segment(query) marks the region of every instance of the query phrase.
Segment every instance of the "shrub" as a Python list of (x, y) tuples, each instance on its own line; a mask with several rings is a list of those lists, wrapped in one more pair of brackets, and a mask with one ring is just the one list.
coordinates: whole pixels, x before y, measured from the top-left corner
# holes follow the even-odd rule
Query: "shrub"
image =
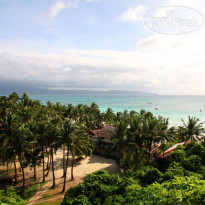
[(187, 156), (196, 155), (200, 157), (201, 157), (204, 150), (204, 147), (200, 144), (196, 143), (198, 144), (194, 144), (191, 148), (187, 150), (186, 155)]
[(122, 178), (117, 175), (109, 175), (106, 171), (102, 170), (95, 173), (88, 175), (85, 180), (84, 183), (78, 185), (78, 186), (70, 188), (65, 195), (64, 199), (62, 203), (63, 205), (66, 204), (71, 204), (71, 202), (74, 203), (76, 198), (80, 195), (83, 195), (87, 197), (87, 200), (84, 196), (78, 199), (78, 204), (84, 204), (79, 202), (79, 200), (83, 200), (87, 203), (96, 204), (103, 204), (107, 197), (115, 195), (118, 193), (119, 186), (122, 181)]
[(180, 149), (176, 150), (175, 151), (171, 153), (170, 159), (170, 163), (175, 162), (181, 162), (185, 157), (186, 152), (184, 150)]
[(15, 190), (11, 188), (7, 189), (6, 191), (0, 190), (0, 204), (9, 205), (22, 205), (27, 203), (18, 195), (17, 194)]
[[(70, 204), (87, 205), (93, 204), (96, 205), (107, 205), (111, 204), (118, 205), (127, 205), (134, 204), (138, 205), (142, 204), (157, 205), (174, 205), (193, 204), (191, 205), (205, 204), (205, 180), (200, 180), (196, 177), (192, 176), (190, 177), (175, 177), (174, 179), (161, 183), (161, 184), (156, 182), (149, 185), (145, 187), (142, 187), (136, 182), (132, 179), (125, 178), (125, 180), (121, 178), (120, 182), (117, 186), (122, 188), (112, 192), (106, 188), (104, 190), (103, 198), (99, 193), (97, 189), (87, 190), (87, 183), (85, 182), (81, 186), (87, 194), (83, 195), (74, 191), (73, 198), (70, 194), (66, 194), (62, 203), (62, 205)], [(104, 187), (106, 187), (106, 180), (100, 184)], [(70, 189), (66, 192), (73, 192), (76, 187), (72, 188), (74, 189)], [(122, 194), (117, 191), (122, 190), (123, 186), (124, 193)], [(115, 190), (115, 188), (111, 188), (111, 184), (110, 186), (111, 190)], [(99, 180), (94, 183), (99, 184)], [(114, 187), (117, 185), (113, 184), (112, 186)], [(116, 176), (109, 175), (115, 178)], [(103, 179), (97, 178), (101, 181)], [(101, 175), (105, 175), (103, 172)], [(91, 196), (95, 196), (92, 199)]]
[(121, 195), (112, 195), (114, 196), (110, 196), (107, 198), (106, 199), (104, 203), (104, 205), (112, 205), (110, 204), (115, 205), (120, 205), (125, 204), (125, 198)]
[(185, 169), (192, 172), (197, 172), (200, 168), (202, 163), (201, 162), (201, 158), (199, 156), (195, 155), (191, 155), (191, 156), (183, 160), (182, 164)]
[(184, 151), (185, 149), (185, 151), (189, 151), (192, 147), (198, 144), (197, 142), (193, 141), (193, 142), (186, 144)]
[(162, 174), (157, 168), (151, 167), (146, 167), (144, 168), (134, 173), (133, 173), (132, 177), (135, 179), (139, 180), (139, 183), (143, 186), (145, 186), (151, 184), (159, 179), (162, 175)]
[(183, 177), (184, 175), (184, 169), (183, 167), (179, 167), (173, 168), (172, 167), (168, 169), (167, 170), (164, 174), (163, 177), (163, 181), (173, 179), (177, 176), (178, 177)]
[(91, 205), (91, 204), (88, 199), (85, 195), (80, 195), (76, 198), (71, 198), (70, 200), (66, 201), (67, 202), (63, 204), (72, 205), (81, 205), (79, 204), (86, 205)]

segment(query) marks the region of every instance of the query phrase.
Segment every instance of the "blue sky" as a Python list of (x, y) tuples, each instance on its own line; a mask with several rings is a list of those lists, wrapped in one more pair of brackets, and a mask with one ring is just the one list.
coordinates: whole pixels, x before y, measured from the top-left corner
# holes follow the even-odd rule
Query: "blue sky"
[(143, 28), (141, 24), (125, 23), (119, 22), (119, 19), (122, 13), (128, 8), (140, 5), (141, 2), (145, 3), (145, 1), (138, 1), (108, 0), (87, 2), (86, 0), (72, 1), (73, 6), (69, 6), (59, 11), (53, 19), (49, 19), (49, 9), (56, 4), (56, 2), (68, 3), (65, 1), (60, 1), (46, 0), (36, 1), (32, 0), (28, 1), (24, 1), (10, 0), (12, 1), (1, 0), (0, 9), (0, 23), (1, 27), (0, 38), (10, 41), (11, 40), (16, 40), (39, 41), (47, 46), (51, 46), (57, 49), (67, 48), (88, 49), (102, 49), (125, 50), (132, 50), (136, 49), (136, 44), (142, 36), (149, 35), (150, 31)]
[[(204, 43), (204, 25), (195, 32), (190, 34), (170, 36), (153, 32), (144, 26), (143, 18), (146, 13), (151, 10), (160, 6), (174, 5), (187, 6), (204, 14), (203, 4), (205, 3), (201, 0), (192, 1), (190, 0), (169, 0), (163, 1), (157, 0), (153, 1), (147, 0), (46, 0), (0, 0), (0, 70), (2, 74), (0, 77), (0, 81), (4, 83), (11, 82), (19, 83), (26, 82), (38, 87), (61, 89), (71, 89), (75, 88), (80, 89), (84, 88), (89, 89), (122, 89), (155, 92), (162, 94), (205, 94), (205, 90), (201, 88), (205, 85), (201, 76), (204, 72), (204, 58), (202, 54), (205, 50), (201, 48)], [(3, 71), (8, 70), (10, 74)]]

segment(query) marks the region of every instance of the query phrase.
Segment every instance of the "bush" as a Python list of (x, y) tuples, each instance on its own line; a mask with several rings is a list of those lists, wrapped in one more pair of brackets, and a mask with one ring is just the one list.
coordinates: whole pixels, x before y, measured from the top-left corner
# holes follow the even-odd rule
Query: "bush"
[(162, 174), (157, 168), (151, 167), (146, 167), (132, 174), (132, 176), (133, 178), (139, 180), (139, 183), (143, 186), (145, 186), (151, 184), (159, 179), (162, 175)]
[(192, 147), (198, 144), (197, 142), (193, 141), (193, 142), (186, 144), (184, 151), (185, 149), (185, 151), (189, 151)]
[(204, 147), (200, 144), (197, 143), (196, 145), (194, 142), (194, 144), (191, 148), (187, 150), (186, 155), (187, 157), (188, 155), (188, 157), (192, 155), (196, 155), (200, 157), (201, 157), (203, 152), (204, 152)]
[(170, 163), (175, 162), (181, 162), (185, 157), (186, 152), (184, 150), (180, 149), (176, 150), (175, 151), (171, 153), (170, 159)]
[[(101, 195), (97, 189), (89, 189), (87, 182), (85, 182), (79, 186), (83, 189), (86, 194), (82, 195), (81, 193), (77, 194), (78, 186), (68, 190), (64, 198), (62, 205), (70, 204), (87, 205), (93, 204), (96, 205), (108, 205), (112, 204), (117, 205), (127, 205), (134, 204), (138, 205), (142, 204), (157, 205), (170, 205), (175, 204), (177, 205), (190, 204), (194, 205), (205, 204), (205, 180), (200, 180), (196, 177), (190, 176), (192, 177), (175, 177), (174, 179), (161, 183), (161, 184), (156, 182), (145, 187), (142, 187), (136, 182), (131, 178), (120, 179), (120, 183), (117, 184), (118, 189), (116, 189), (116, 184), (109, 185), (111, 189), (116, 191), (111, 191), (105, 187), (103, 195)], [(95, 183), (99, 185), (101, 183), (102, 188), (107, 186), (107, 180), (102, 180), (103, 175), (107, 179), (106, 173), (102, 173)], [(110, 177), (116, 178), (116, 175), (110, 175)], [(124, 190), (123, 194), (119, 191)], [(67, 194), (67, 193), (73, 192), (73, 194)], [(100, 182), (105, 181), (102, 183)]]
[(125, 198), (121, 195), (112, 195), (114, 196), (110, 196), (105, 200), (104, 205), (112, 205), (110, 204), (115, 205), (120, 205), (125, 204)]
[(168, 169), (167, 170), (164, 174), (162, 179), (164, 180), (162, 181), (173, 179), (177, 176), (178, 177), (183, 177), (184, 175), (184, 169), (183, 167), (179, 167), (173, 168), (172, 167)]
[(192, 172), (197, 172), (200, 168), (202, 164), (201, 162), (201, 158), (199, 156), (195, 155), (191, 155), (191, 156), (183, 160), (182, 164), (185, 169)]
[(84, 204), (79, 201), (86, 201), (87, 204), (91, 203), (92, 204), (103, 204), (107, 197), (114, 195), (118, 192), (119, 186), (122, 181), (122, 178), (117, 175), (109, 175), (106, 171), (102, 170), (92, 174), (88, 175), (85, 180), (84, 183), (78, 185), (78, 186), (70, 188), (65, 195), (64, 199), (62, 203), (63, 205), (65, 204), (69, 204), (74, 203), (76, 198), (81, 195), (87, 196), (87, 200), (86, 198), (81, 196), (82, 197), (78, 199), (78, 204)]
[(23, 205), (27, 203), (18, 195), (17, 194), (15, 190), (11, 188), (7, 189), (6, 191), (2, 190), (0, 190), (0, 204), (9, 205)]

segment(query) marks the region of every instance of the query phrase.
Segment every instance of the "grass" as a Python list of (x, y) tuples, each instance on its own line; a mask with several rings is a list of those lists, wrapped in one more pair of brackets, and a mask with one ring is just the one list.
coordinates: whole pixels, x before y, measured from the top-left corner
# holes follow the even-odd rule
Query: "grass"
[(14, 168), (9, 168), (8, 172), (6, 169), (1, 169), (0, 171), (0, 175), (5, 175), (10, 173), (14, 173), (15, 172)]
[(55, 204), (56, 205), (60, 205), (61, 203), (62, 202), (56, 203), (57, 202), (53, 203), (46, 202), (44, 203), (40, 203), (36, 205), (51, 205)]
[(25, 193), (24, 200), (29, 200), (34, 194), (38, 188), (38, 184), (35, 184), (31, 185), (27, 190), (26, 188)]
[(44, 195), (41, 199), (45, 199), (50, 198), (50, 194), (48, 193)]
[[(24, 196), (22, 196), (23, 199), (27, 201), (34, 195), (37, 190), (39, 186), (39, 180), (36, 180), (36, 183), (32, 184), (29, 188), (25, 190), (25, 192)], [(40, 185), (41, 189), (46, 182), (42, 183)], [(35, 182), (35, 180), (32, 176), (31, 181), (31, 182)]]
[(40, 189), (41, 188), (48, 182), (46, 180), (44, 183), (43, 181), (40, 185)]

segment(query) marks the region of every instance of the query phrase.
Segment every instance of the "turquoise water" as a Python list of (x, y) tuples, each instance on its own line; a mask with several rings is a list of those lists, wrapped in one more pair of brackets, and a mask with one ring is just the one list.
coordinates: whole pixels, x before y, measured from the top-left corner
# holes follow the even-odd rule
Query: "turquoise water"
[[(148, 96), (126, 97), (72, 97), (65, 95), (30, 95), (31, 98), (40, 100), (43, 104), (50, 100), (50, 101), (54, 103), (59, 102), (63, 104), (71, 104), (76, 105), (80, 103), (89, 105), (93, 102), (95, 102), (100, 106), (101, 111), (105, 111), (108, 107), (112, 108), (115, 112), (120, 111), (124, 111), (125, 109), (129, 111), (134, 110), (138, 112), (143, 109), (150, 111), (156, 115), (161, 115), (169, 119), (171, 125), (177, 125), (175, 126), (181, 125), (181, 118), (184, 118), (186, 120), (189, 115), (199, 118), (201, 121), (205, 122), (205, 96)], [(156, 107), (159, 110), (155, 110)]]

